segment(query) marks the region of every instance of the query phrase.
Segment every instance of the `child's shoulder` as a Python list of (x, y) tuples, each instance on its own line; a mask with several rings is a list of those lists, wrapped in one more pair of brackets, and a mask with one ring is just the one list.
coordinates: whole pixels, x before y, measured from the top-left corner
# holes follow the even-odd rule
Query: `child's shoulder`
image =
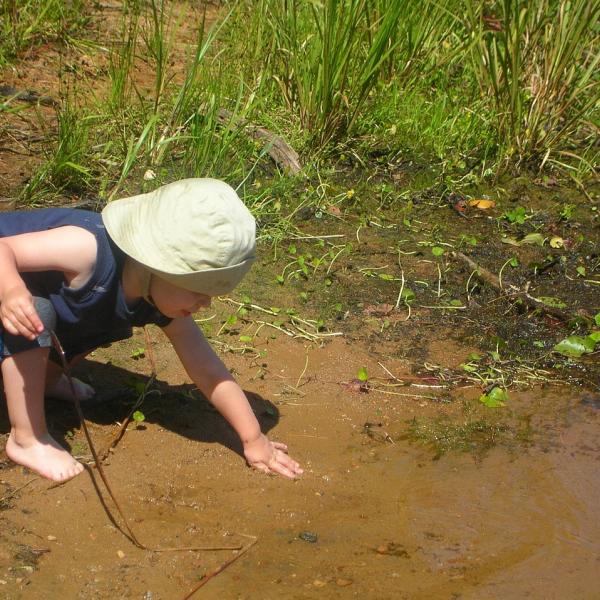
[(91, 211), (62, 207), (33, 210), (24, 210), (5, 213), (0, 216), (0, 237), (5, 237), (55, 228), (65, 226), (79, 226), (96, 234), (98, 230), (104, 229), (101, 215)]

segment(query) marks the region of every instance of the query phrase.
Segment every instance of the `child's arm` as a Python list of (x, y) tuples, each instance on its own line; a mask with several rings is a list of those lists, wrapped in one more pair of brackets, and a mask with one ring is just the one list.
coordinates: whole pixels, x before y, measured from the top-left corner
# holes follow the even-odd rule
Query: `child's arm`
[(245, 458), (251, 466), (265, 472), (275, 472), (292, 479), (303, 472), (298, 464), (287, 455), (287, 445), (271, 441), (263, 434), (245, 395), (222, 362), (214, 352), (191, 316), (173, 319), (164, 329), (188, 374), (197, 386), (237, 432), (243, 444)]
[(32, 340), (43, 331), (43, 325), (35, 310), (32, 297), (18, 271), (16, 259), (12, 248), (0, 240), (0, 272), (2, 276), (0, 280), (0, 318), (5, 329), (12, 335), (21, 335)]
[(90, 275), (96, 260), (97, 245), (93, 234), (81, 228), (73, 226), (66, 226), (53, 229), (0, 238), (0, 317), (6, 330), (13, 335), (21, 335), (33, 340), (43, 329), (43, 325), (35, 310), (32, 297), (19, 272), (48, 271), (63, 271), (67, 285), (81, 285)]

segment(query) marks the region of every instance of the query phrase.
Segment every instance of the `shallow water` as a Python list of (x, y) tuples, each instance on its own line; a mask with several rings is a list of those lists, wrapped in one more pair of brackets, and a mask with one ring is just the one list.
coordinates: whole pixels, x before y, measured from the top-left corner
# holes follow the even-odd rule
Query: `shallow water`
[[(600, 531), (598, 449), (599, 411), (559, 388), (512, 397), (515, 403), (544, 405), (544, 420), (532, 447), (497, 447), (481, 457), (452, 452), (435, 461), (433, 451), (405, 439), (406, 420), (441, 408), (419, 400), (350, 392), (338, 383), (352, 376), (355, 364), (369, 364), (358, 347), (339, 340), (322, 348), (306, 348), (294, 340), (268, 340), (267, 374), (256, 380), (250, 359), (234, 355), (229, 362), (238, 371), (245, 388), (255, 394), (253, 405), (271, 436), (288, 442), (292, 454), (303, 462), (307, 473), (295, 483), (249, 471), (240, 457), (227, 447), (233, 440), (219, 418), (201, 402), (163, 397), (148, 405), (147, 429), (129, 431), (113, 455), (106, 472), (137, 534), (145, 543), (167, 546), (246, 542), (239, 534), (257, 535), (258, 544), (200, 591), (196, 597), (252, 599), (299, 598), (368, 598), (376, 600), (435, 598), (598, 598)], [(2, 511), (1, 598), (182, 598), (202, 576), (231, 556), (231, 552), (153, 553), (137, 549), (110, 524), (86, 473), (66, 485), (54, 489), (37, 479), (10, 501), (10, 509)], [(160, 346), (157, 361), (163, 365), (158, 377), (178, 386), (186, 379)], [(92, 432), (101, 447), (115, 427), (105, 413), (92, 415)], [(32, 479), (19, 468), (9, 467), (2, 472), (3, 486), (15, 489)], [(122, 374), (114, 364), (97, 367), (96, 376), (114, 373), (108, 391), (127, 370), (124, 351)], [(308, 355), (310, 372), (296, 387)], [(299, 537), (302, 531), (318, 536), (314, 544)], [(279, 413), (276, 419), (263, 409), (269, 405)], [(52, 411), (55, 426), (64, 417)], [(373, 423), (367, 436), (364, 423)]]

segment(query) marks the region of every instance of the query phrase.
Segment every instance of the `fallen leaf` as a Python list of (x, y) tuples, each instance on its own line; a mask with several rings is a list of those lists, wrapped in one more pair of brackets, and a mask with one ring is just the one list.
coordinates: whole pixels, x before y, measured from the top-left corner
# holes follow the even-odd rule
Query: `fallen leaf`
[(369, 316), (387, 316), (395, 309), (394, 305), (385, 303), (383, 304), (374, 305), (372, 304), (368, 305), (364, 308), (363, 313)]
[(366, 381), (362, 381), (358, 379), (353, 379), (348, 382), (340, 382), (340, 385), (346, 390), (350, 392), (366, 393), (370, 390), (368, 384)]
[(491, 208), (495, 207), (495, 203), (493, 200), (483, 199), (473, 199), (469, 200), (469, 206), (475, 207), (481, 210), (487, 210)]
[(549, 243), (552, 248), (562, 248), (564, 245), (564, 239), (558, 236), (553, 236), (555, 237), (552, 237)]

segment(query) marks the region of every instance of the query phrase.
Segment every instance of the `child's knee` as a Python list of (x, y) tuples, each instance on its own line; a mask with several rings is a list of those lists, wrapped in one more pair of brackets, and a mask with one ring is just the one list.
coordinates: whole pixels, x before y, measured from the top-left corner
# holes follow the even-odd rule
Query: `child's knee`
[(19, 335), (12, 335), (0, 326), (0, 359), (25, 351), (37, 348), (52, 348), (52, 339), (50, 333), (56, 326), (57, 318), (56, 312), (51, 302), (46, 298), (38, 296), (34, 296), (34, 306), (37, 313), (44, 326), (44, 331), (37, 336), (33, 341)]

